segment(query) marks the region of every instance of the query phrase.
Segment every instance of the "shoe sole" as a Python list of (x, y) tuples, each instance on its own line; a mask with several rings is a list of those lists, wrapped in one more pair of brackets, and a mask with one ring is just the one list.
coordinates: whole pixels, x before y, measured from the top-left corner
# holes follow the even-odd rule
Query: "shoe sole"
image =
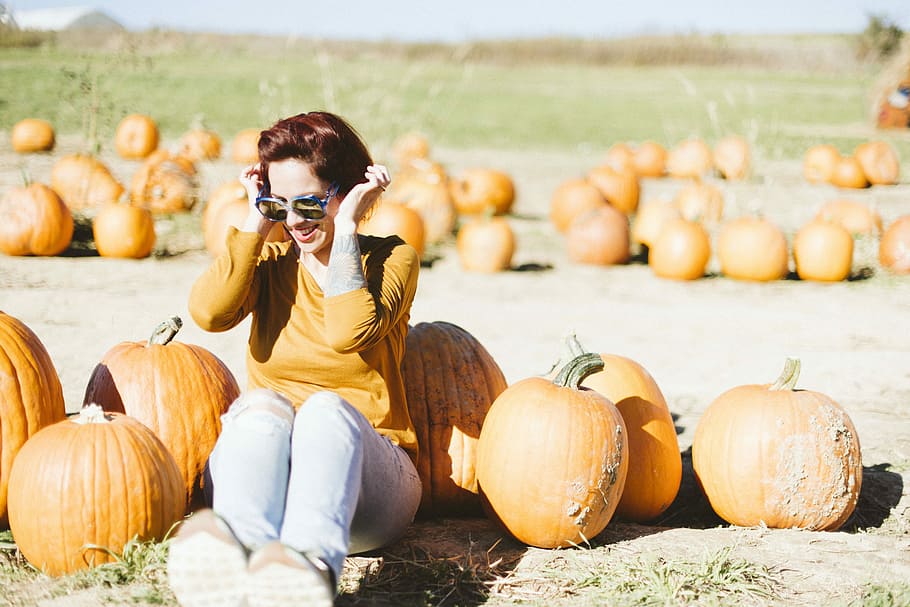
[(311, 566), (307, 568), (291, 566), (280, 563), (273, 563), (256, 570), (248, 579), (248, 594), (247, 599), (249, 607), (332, 607), (333, 598), (321, 573)]
[(246, 571), (246, 556), (240, 545), (232, 546), (208, 533), (195, 533), (183, 539), (175, 538), (170, 548), (167, 563), (168, 582), (181, 607), (246, 607), (245, 593)]

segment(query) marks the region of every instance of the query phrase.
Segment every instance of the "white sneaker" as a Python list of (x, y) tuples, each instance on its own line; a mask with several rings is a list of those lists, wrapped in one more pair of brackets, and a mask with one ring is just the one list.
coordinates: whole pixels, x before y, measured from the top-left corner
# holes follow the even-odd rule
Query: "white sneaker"
[(249, 607), (331, 607), (334, 601), (334, 589), (331, 581), (332, 575), (326, 563), (320, 559), (299, 552), (276, 541), (272, 541), (253, 552), (249, 560), (247, 583), (247, 599)]
[(170, 545), (167, 563), (167, 575), (169, 584), (181, 607), (246, 607), (245, 593), (246, 587), (247, 551), (237, 539), (227, 524), (210, 509), (204, 509), (196, 512), (184, 522)]

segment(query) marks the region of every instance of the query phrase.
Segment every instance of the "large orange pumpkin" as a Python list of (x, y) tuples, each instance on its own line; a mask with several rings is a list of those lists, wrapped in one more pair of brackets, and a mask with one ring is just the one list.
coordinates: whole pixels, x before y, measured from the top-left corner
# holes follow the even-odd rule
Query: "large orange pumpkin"
[(721, 518), (735, 525), (835, 530), (844, 524), (856, 507), (862, 480), (862, 461), (858, 434), (847, 413), (830, 397), (815, 391), (795, 388), (799, 373), (799, 359), (788, 359), (783, 372), (773, 385), (742, 385), (724, 392), (709, 405), (698, 422), (692, 444), (692, 458), (695, 474), (713, 509)]
[(116, 127), (114, 143), (115, 149), (120, 156), (126, 159), (141, 159), (145, 158), (158, 148), (159, 140), (159, 132), (157, 124), (150, 116), (142, 114), (131, 114), (124, 117)]
[(486, 167), (474, 167), (465, 169), (449, 180), (454, 207), (457, 213), (463, 215), (475, 215), (485, 213), (489, 209), (496, 215), (506, 214), (511, 210), (515, 199), (515, 188), (513, 179), (509, 174), (503, 171)]
[(812, 220), (799, 229), (793, 239), (792, 252), (796, 271), (799, 277), (804, 280), (831, 282), (844, 280), (849, 276), (852, 268), (854, 241), (849, 232), (841, 224), (820, 220)]
[(500, 216), (478, 216), (460, 226), (456, 240), (456, 249), (461, 266), (464, 270), (479, 272), (497, 272), (510, 269), (516, 246), (514, 232), (507, 218)]
[(147, 209), (125, 204), (112, 203), (101, 207), (92, 221), (92, 231), (96, 248), (100, 256), (105, 257), (141, 259), (150, 256), (156, 240), (155, 224), (151, 212)]
[(14, 317), (0, 311), (0, 421), (0, 515), (0, 529), (7, 529), (7, 491), (11, 467), (18, 452), (28, 439), (42, 428), (65, 418), (65, 404), (61, 382), (50, 356), (39, 338), (25, 323)]
[(426, 237), (423, 219), (417, 211), (403, 204), (390, 200), (380, 200), (358, 226), (358, 233), (380, 236), (398, 235), (408, 244), (414, 248), (419, 256), (423, 256), (426, 246)]
[(201, 346), (172, 341), (183, 322), (176, 316), (158, 325), (148, 342), (121, 342), (108, 350), (94, 369), (86, 387), (83, 404), (97, 403), (107, 411), (124, 412), (149, 426), (159, 437), (174, 457), (183, 477), (185, 503), (192, 509), (204, 504), (203, 483), (203, 470), (221, 429), (220, 417), (241, 392), (234, 375), (219, 358)]
[(478, 443), (477, 462), (477, 479), (485, 511), (519, 541), (542, 548), (566, 547), (587, 542), (600, 533), (610, 521), (617, 507), (626, 481), (629, 464), (628, 435), (621, 414), (612, 402), (600, 393), (580, 386), (585, 377), (604, 368), (600, 355), (590, 353), (574, 358), (551, 380), (540, 377), (526, 378), (508, 387), (494, 401), (484, 422)]
[(34, 118), (25, 118), (13, 125), (10, 136), (12, 148), (16, 153), (28, 153), (50, 151), (55, 147), (55, 131), (51, 123), (46, 120)]
[(32, 437), (19, 452), (10, 474), (9, 489), (10, 527), (19, 549), (33, 566), (52, 576), (66, 574), (116, 560), (129, 541), (161, 540), (184, 513), (184, 500), (181, 476), (174, 459), (153, 432), (139, 421), (126, 415), (104, 412), (96, 405), (89, 405), (73, 418), (65, 419), (43, 429)]
[(549, 213), (549, 219), (559, 232), (566, 232), (576, 217), (586, 212), (608, 204), (601, 191), (588, 180), (579, 178), (574, 178), (561, 182), (554, 192), (551, 198)]
[(609, 204), (628, 215), (634, 214), (638, 207), (640, 196), (640, 185), (638, 176), (631, 168), (625, 169), (616, 169), (607, 165), (603, 165), (590, 170), (585, 178), (598, 189)]
[(887, 226), (879, 242), (879, 261), (881, 266), (897, 274), (903, 274), (910, 273), (910, 215), (903, 215)]
[(574, 220), (566, 233), (566, 248), (569, 259), (577, 263), (595, 265), (610, 265), (627, 263), (630, 255), (630, 230), (628, 218), (622, 211), (610, 205), (604, 205), (580, 215)]
[(126, 188), (113, 176), (106, 164), (94, 156), (87, 154), (71, 154), (59, 158), (54, 164), (51, 170), (50, 187), (55, 190), (71, 210), (94, 209), (102, 205), (119, 200)]
[(774, 223), (766, 218), (754, 216), (744, 216), (725, 222), (720, 228), (717, 239), (716, 252), (721, 272), (730, 278), (753, 281), (771, 281), (784, 278), (789, 270), (789, 252), (786, 238), (782, 230)]
[(896, 149), (886, 141), (877, 140), (865, 142), (857, 146), (854, 152), (854, 156), (859, 163), (868, 181), (873, 185), (893, 185), (898, 183), (900, 175), (900, 160)]
[(417, 468), (423, 485), (422, 499), (418, 513), (422, 516), (459, 516), (478, 515), (481, 511), (476, 478), (476, 459), (477, 443), (485, 417), (492, 403), (507, 388), (507, 382), (499, 366), (483, 345), (471, 334), (459, 326), (443, 321), (419, 323), (409, 329), (404, 357), (401, 365), (411, 420), (415, 428), (420, 451)]
[(10, 256), (22, 256), (26, 255), (47, 256), (56, 255), (66, 250), (70, 245), (74, 231), (74, 221), (72, 213), (59, 196), (53, 189), (43, 184), (34, 183), (27, 186), (13, 188), (5, 193), (0, 202), (0, 251)]
[[(682, 479), (682, 461), (675, 425), (667, 403), (656, 381), (640, 363), (621, 355), (600, 353), (605, 368), (586, 377), (580, 385), (598, 391), (614, 403), (622, 416), (626, 428), (629, 447), (629, 466), (626, 482), (615, 514), (622, 519), (638, 522), (651, 521), (664, 512), (676, 498)], [(570, 336), (568, 340), (570, 351), (580, 354), (583, 350), (575, 337)]]
[(130, 201), (133, 205), (143, 207), (156, 214), (183, 212), (191, 210), (197, 201), (197, 172), (195, 164), (189, 157), (172, 154), (166, 150), (160, 149), (148, 156), (133, 175), (130, 186)]
[(648, 264), (655, 275), (659, 277), (680, 280), (693, 280), (703, 277), (711, 254), (710, 236), (700, 223), (682, 218), (666, 221), (648, 252)]

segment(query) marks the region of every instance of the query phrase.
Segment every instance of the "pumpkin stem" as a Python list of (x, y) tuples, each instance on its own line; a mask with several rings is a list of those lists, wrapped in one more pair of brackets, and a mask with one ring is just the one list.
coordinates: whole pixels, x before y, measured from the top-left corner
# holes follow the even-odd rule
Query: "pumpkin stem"
[(173, 316), (168, 319), (160, 323), (155, 329), (148, 341), (147, 345), (150, 346), (154, 344), (161, 345), (165, 345), (169, 343), (179, 331), (183, 324), (181, 319), (177, 316)]
[(601, 356), (596, 353), (582, 353), (571, 360), (560, 370), (553, 382), (555, 384), (561, 387), (566, 387), (574, 389), (578, 389), (582, 381), (591, 374), (601, 371), (604, 367), (604, 362)]
[(793, 390), (799, 377), (801, 365), (800, 359), (795, 357), (787, 357), (785, 363), (783, 370), (772, 386), (768, 389), (774, 391), (787, 390)]
[(91, 403), (84, 406), (72, 420), (75, 423), (81, 424), (106, 423), (109, 421), (106, 416), (105, 412), (101, 406), (95, 403)]
[(553, 363), (548, 371), (544, 376), (549, 379), (554, 379), (562, 368), (566, 366), (572, 359), (586, 352), (579, 342), (573, 330), (565, 339), (563, 351), (557, 361)]

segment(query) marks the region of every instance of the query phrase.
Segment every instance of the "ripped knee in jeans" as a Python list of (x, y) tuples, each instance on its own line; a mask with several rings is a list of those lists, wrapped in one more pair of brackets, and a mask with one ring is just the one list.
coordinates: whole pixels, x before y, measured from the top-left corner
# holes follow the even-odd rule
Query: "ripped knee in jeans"
[(260, 420), (270, 418), (284, 429), (290, 431), (294, 420), (295, 410), (290, 401), (279, 393), (269, 389), (258, 388), (241, 394), (230, 406), (228, 410), (222, 417), (222, 424), (228, 424), (240, 418), (254, 417)]

